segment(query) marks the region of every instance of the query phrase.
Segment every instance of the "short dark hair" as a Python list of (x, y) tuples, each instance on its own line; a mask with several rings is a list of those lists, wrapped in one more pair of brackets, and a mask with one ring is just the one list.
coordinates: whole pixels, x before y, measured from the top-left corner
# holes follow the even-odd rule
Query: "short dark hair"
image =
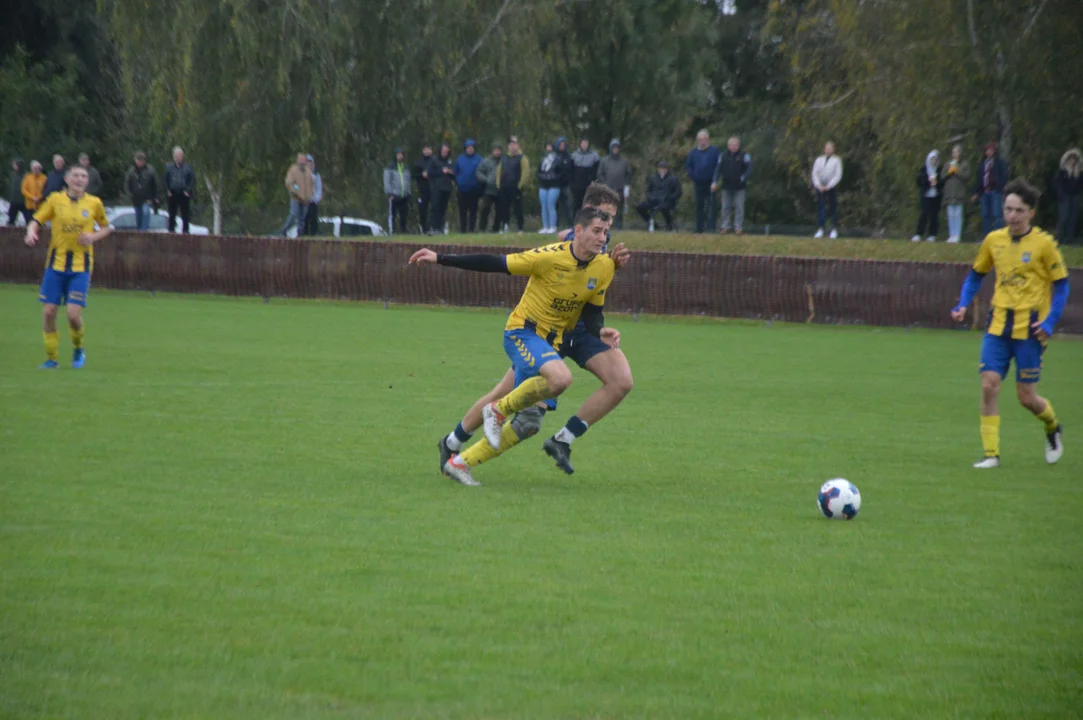
[(609, 220), (608, 214), (594, 207), (582, 207), (577, 212), (574, 219), (574, 225), (579, 226), (587, 226), (591, 224), (593, 220), (598, 219), (605, 221)]
[(588, 206), (597, 207), (603, 204), (608, 204), (613, 205), (619, 208), (621, 204), (621, 197), (615, 190), (599, 182), (595, 181), (588, 186), (584, 194), (583, 201), (583, 206)]
[(1004, 189), (1005, 196), (1012, 194), (1017, 195), (1029, 209), (1036, 209), (1041, 196), (1041, 192), (1023, 178), (1018, 178), (1008, 183)]
[(134, 158), (136, 161), (145, 161), (146, 157), (145, 153), (141, 151), (139, 151), (135, 153)]

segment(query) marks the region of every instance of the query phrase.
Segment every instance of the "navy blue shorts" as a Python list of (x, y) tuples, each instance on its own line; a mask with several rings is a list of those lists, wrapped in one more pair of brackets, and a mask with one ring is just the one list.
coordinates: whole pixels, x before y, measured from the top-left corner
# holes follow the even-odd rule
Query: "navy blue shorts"
[(82, 272), (58, 271), (48, 267), (44, 275), (39, 295), (39, 301), (45, 304), (60, 305), (66, 303), (86, 307), (90, 284), (90, 272)]
[(1045, 347), (1041, 341), (1033, 337), (1025, 339), (1013, 339), (987, 334), (983, 338), (980, 365), (980, 372), (994, 371), (998, 373), (1002, 379), (1006, 377), (1013, 357), (1016, 364), (1016, 379), (1018, 383), (1035, 383), (1039, 381), (1042, 364), (1042, 357)]
[(584, 327), (578, 326), (565, 334), (560, 349), (561, 357), (571, 359), (582, 368), (586, 370), (586, 363), (595, 356), (612, 348), (605, 342), (586, 331)]

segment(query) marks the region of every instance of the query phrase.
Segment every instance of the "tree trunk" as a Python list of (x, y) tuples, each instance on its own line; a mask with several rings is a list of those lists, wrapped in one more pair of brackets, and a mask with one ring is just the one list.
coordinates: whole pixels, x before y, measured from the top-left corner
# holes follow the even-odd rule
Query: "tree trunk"
[(222, 214), (221, 203), (222, 173), (218, 172), (217, 184), (213, 185), (208, 177), (204, 177), (208, 193), (211, 199), (213, 216), (212, 231), (214, 235), (221, 235), (221, 218)]

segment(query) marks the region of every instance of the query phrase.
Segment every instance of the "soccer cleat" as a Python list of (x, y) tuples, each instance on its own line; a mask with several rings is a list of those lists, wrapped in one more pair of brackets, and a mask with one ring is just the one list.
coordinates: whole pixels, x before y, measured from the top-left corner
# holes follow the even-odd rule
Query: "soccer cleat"
[(1063, 453), (1062, 429), (1059, 424), (1056, 429), (1051, 433), (1047, 433), (1047, 445), (1045, 451), (1045, 459), (1048, 464), (1055, 464), (1061, 457)]
[(1000, 465), (1000, 460), (999, 456), (993, 456), (991, 457), (986, 457), (973, 465), (974, 468), (983, 469), (998, 468)]
[(543, 451), (554, 460), (559, 468), (569, 475), (574, 473), (574, 469), (570, 462), (571, 449), (569, 444), (558, 440), (554, 437), (550, 437), (543, 445)]
[(73, 350), (72, 369), (80, 369), (84, 367), (86, 362), (86, 356), (84, 348), (76, 348)]
[(58, 362), (54, 360), (47, 360), (39, 366), (39, 369), (55, 369), (59, 367)]
[(482, 408), (482, 412), (484, 433), (487, 440), (493, 449), (498, 450), (500, 449), (503, 426), (505, 420), (505, 416), (499, 413), (496, 408), (496, 403), (494, 402)]
[(446, 474), (445, 466), (455, 453), (447, 445), (447, 436), (442, 436), (438, 444), (440, 456), (440, 469), (441, 473)]
[(915, 235), (911, 237), (911, 242), (918, 242), (922, 241), (920, 236), (915, 234)]
[(457, 453), (447, 461), (443, 467), (443, 472), (449, 477), (466, 486), (480, 486), (480, 483), (473, 478), (471, 474), (470, 468), (461, 458)]
[(824, 232), (823, 228), (821, 228), (817, 230), (818, 231), (814, 234), (814, 238), (817, 239), (823, 238), (824, 234)]
[(838, 237), (838, 233), (837, 229), (833, 229), (830, 233), (829, 237), (831, 238), (829, 239), (837, 239)]
[(930, 242), (931, 243), (936, 241), (936, 236), (932, 235), (930, 235), (926, 237), (926, 242)]

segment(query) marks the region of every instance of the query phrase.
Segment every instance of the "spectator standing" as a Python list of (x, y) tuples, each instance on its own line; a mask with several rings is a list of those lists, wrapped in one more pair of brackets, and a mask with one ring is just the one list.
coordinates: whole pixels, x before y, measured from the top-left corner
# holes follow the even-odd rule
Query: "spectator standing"
[(984, 235), (1003, 227), (1003, 190), (1007, 181), (1007, 165), (998, 155), (998, 146), (996, 142), (989, 142), (984, 149), (984, 156), (978, 165), (973, 199), (979, 202)]
[(179, 210), (182, 222), (182, 233), (189, 234), (190, 205), (195, 189), (195, 174), (193, 169), (185, 160), (184, 151), (178, 146), (173, 148), (173, 161), (166, 166), (163, 185), (168, 199), (168, 229), (170, 233), (176, 232), (175, 221)]
[(928, 234), (925, 238), (927, 242), (935, 242), (939, 227), (939, 213), (941, 208), (943, 183), (942, 172), (939, 162), (939, 152), (933, 148), (927, 155), (925, 163), (918, 173), (916, 182), (919, 192), (920, 214), (917, 227), (914, 235), (911, 239), (912, 242), (920, 242), (927, 229)]
[(436, 156), (430, 159), (427, 171), (431, 190), (430, 207), (430, 234), (444, 234), (446, 229), (446, 212), (454, 187), (454, 171), (450, 157), (451, 151), (450, 146), (446, 143), (442, 143)]
[(65, 178), (66, 172), (66, 164), (64, 159), (61, 155), (55, 154), (52, 160), (54, 169), (47, 175), (42, 198), (47, 199), (52, 193), (64, 191), (67, 187), (67, 183)]
[(285, 237), (289, 230), (296, 225), (300, 235), (304, 230), (307, 211), (313, 192), (313, 182), (311, 173), (304, 153), (298, 153), (294, 163), (288, 170), (284, 183), (289, 195), (289, 210), (287, 218), (279, 233)]
[(498, 191), (498, 174), (503, 152), (502, 144), (497, 143), (492, 146), (491, 155), (479, 164), (476, 176), (478, 183), (478, 191), (481, 196), (480, 219), (478, 229), (483, 232), (487, 229), (490, 211), (492, 211), (494, 220), (491, 232), (497, 232), (499, 228)]
[(477, 176), (478, 169), (482, 161), (476, 150), (476, 142), (472, 139), (467, 139), (464, 145), (464, 150), (456, 159), (454, 165), (454, 175), (457, 188), (457, 199), (459, 210), (459, 221), (460, 233), (475, 232), (480, 191)]
[(31, 172), (24, 176), (21, 186), (21, 193), (23, 198), (24, 212), (24, 218), (28, 226), (34, 212), (41, 206), (45, 199), (44, 190), (46, 182), (46, 177), (42, 171), (42, 164), (34, 159), (30, 165)]
[(96, 197), (99, 196), (102, 188), (102, 181), (100, 173), (96, 168), (92, 166), (88, 154), (84, 152), (79, 155), (79, 164), (88, 172), (88, 183), (85, 192)]
[(625, 201), (618, 209), (617, 215), (614, 219), (612, 227), (617, 230), (622, 229), (623, 219), (623, 204), (626, 204), (628, 197), (629, 167), (627, 162), (621, 155), (621, 144), (619, 139), (613, 138), (609, 145), (609, 154), (599, 163), (598, 181), (614, 190)]
[(511, 209), (515, 209), (518, 232), (522, 234), (524, 226), (522, 199), (522, 191), (529, 186), (530, 172), (529, 158), (521, 153), (519, 144), (516, 136), (510, 136), (508, 143), (508, 152), (502, 157), (497, 175), (499, 204), (498, 206), (499, 218), (498, 222), (502, 232), (509, 228)]
[(131, 200), (136, 221), (136, 230), (148, 230), (152, 213), (156, 210), (160, 202), (159, 198), (158, 177), (153, 168), (146, 163), (146, 155), (141, 151), (134, 154), (134, 164), (129, 170), (125, 179), (125, 189)]
[(399, 218), (399, 229), (402, 234), (408, 233), (408, 212), (411, 195), (411, 173), (406, 164), (404, 151), (400, 148), (395, 148), (395, 160), (385, 169), (383, 175), (384, 191), (391, 204), (391, 218), (388, 229), (390, 233), (394, 234), (393, 223), (395, 217)]
[(570, 182), (570, 187), (572, 198), (573, 213), (582, 207), (585, 194), (588, 186), (596, 180), (600, 157), (591, 147), (588, 139), (584, 138), (580, 140), (578, 150), (571, 155), (573, 166)]
[(729, 138), (726, 152), (721, 154), (710, 189), (713, 194), (721, 188), (722, 194), (721, 208), (722, 216), (721, 232), (725, 235), (729, 230), (732, 219), (734, 232), (740, 236), (743, 232), (743, 225), (747, 180), (751, 172), (752, 162), (750, 154), (741, 151), (740, 139), (736, 136)]
[(572, 195), (570, 186), (574, 169), (574, 164), (570, 155), (566, 138), (558, 137), (556, 144), (557, 161), (560, 193), (557, 204), (558, 210), (558, 223), (563, 222), (565, 227), (574, 227), (574, 212), (572, 208)]
[(20, 213), (24, 215), (25, 205), (22, 193), (22, 185), (24, 172), (21, 159), (13, 158), (11, 168), (7, 198), (9, 204), (7, 222), (7, 226), (14, 226), (16, 222), (16, 218)]
[(966, 200), (970, 175), (970, 169), (968, 164), (963, 158), (962, 145), (955, 145), (952, 150), (952, 158), (943, 172), (943, 200), (945, 204), (949, 231), (948, 243), (958, 243), (961, 239), (964, 223), (964, 204)]
[(553, 144), (546, 142), (545, 149), (536, 174), (539, 188), (538, 192), (541, 209), (542, 224), (539, 234), (548, 234), (557, 232), (557, 204), (560, 193), (560, 180), (558, 166), (559, 160)]
[(432, 159), (432, 145), (426, 142), (422, 147), (422, 156), (413, 166), (413, 176), (418, 188), (419, 218), (420, 229), (422, 234), (428, 234), (429, 230), (431, 190), (428, 167)]
[(650, 232), (654, 232), (654, 213), (660, 212), (665, 220), (667, 230), (674, 231), (673, 215), (678, 201), (682, 194), (682, 189), (679, 181), (670, 171), (670, 167), (667, 161), (663, 160), (657, 164), (657, 171), (648, 181), (646, 189), (646, 200), (637, 206), (637, 210), (648, 226)]
[(322, 176), (318, 173), (313, 156), (310, 154), (306, 156), (306, 162), (312, 177), (312, 195), (306, 211), (303, 232), (301, 234), (314, 236), (318, 234), (319, 205), (322, 201), (323, 193)]
[(710, 144), (710, 134), (704, 129), (697, 132), (696, 145), (690, 152), (685, 164), (686, 170), (695, 190), (696, 214), (696, 233), (714, 232), (716, 227), (715, 200), (713, 187), (715, 174), (721, 158), (721, 153), (717, 147)]
[(1062, 156), (1054, 185), (1058, 203), (1058, 213), (1057, 240), (1061, 245), (1070, 243), (1075, 239), (1078, 218), (1080, 211), (1080, 196), (1083, 191), (1083, 157), (1079, 148), (1071, 148)]
[(842, 161), (835, 153), (835, 144), (829, 140), (824, 147), (824, 153), (814, 161), (812, 176), (812, 183), (817, 192), (818, 204), (819, 226), (814, 238), (823, 238), (828, 212), (832, 221), (832, 229), (830, 235), (831, 239), (838, 238), (837, 186), (842, 179), (843, 171)]

